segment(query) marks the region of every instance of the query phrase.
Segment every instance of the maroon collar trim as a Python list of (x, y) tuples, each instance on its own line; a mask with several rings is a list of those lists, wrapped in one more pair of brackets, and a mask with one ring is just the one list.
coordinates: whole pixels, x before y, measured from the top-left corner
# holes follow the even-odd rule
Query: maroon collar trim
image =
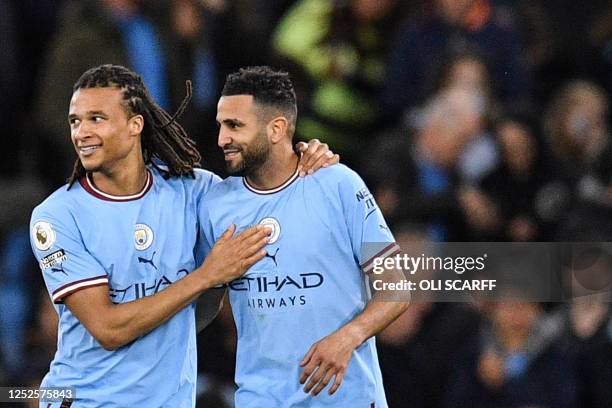
[(96, 188), (93, 184), (90, 173), (86, 173), (86, 175), (80, 178), (79, 182), (82, 187), (86, 191), (90, 194), (99, 199), (107, 201), (120, 202), (132, 201), (137, 200), (143, 197), (151, 188), (153, 184), (153, 177), (149, 169), (147, 169), (147, 179), (144, 187), (139, 193), (132, 195), (119, 196), (106, 193)]
[(263, 189), (258, 189), (250, 185), (246, 177), (243, 177), (243, 183), (246, 188), (252, 192), (261, 195), (268, 195), (276, 193), (286, 188), (290, 185), (297, 179), (299, 175), (299, 171), (297, 169), (296, 172), (284, 182), (280, 185), (274, 188), (262, 190)]

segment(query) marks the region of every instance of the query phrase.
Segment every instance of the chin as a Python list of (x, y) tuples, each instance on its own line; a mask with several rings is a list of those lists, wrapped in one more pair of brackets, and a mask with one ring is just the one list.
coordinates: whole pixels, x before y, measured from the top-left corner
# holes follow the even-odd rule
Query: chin
[(101, 166), (99, 165), (101, 164), (96, 161), (90, 160), (84, 160), (80, 159), (82, 165), (84, 169), (88, 172), (94, 172), (99, 170)]
[(229, 175), (234, 176), (244, 176), (244, 167), (242, 162), (235, 162), (237, 163), (230, 162), (226, 162), (226, 170)]

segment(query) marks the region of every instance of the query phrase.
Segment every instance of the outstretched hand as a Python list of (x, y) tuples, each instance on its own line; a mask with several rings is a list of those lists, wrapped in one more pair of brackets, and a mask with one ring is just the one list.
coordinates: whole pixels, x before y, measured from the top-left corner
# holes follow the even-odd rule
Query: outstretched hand
[(327, 167), (339, 163), (340, 159), (339, 155), (332, 152), (327, 144), (321, 142), (317, 139), (311, 139), (308, 143), (300, 142), (296, 144), (296, 151), (301, 154), (300, 160), (298, 164), (298, 169), (300, 177), (312, 174), (322, 167)]

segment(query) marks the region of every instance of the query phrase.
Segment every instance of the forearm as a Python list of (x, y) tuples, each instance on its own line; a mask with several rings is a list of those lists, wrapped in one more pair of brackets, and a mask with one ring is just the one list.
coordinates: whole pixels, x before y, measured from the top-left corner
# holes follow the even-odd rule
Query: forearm
[(358, 315), (352, 320), (340, 329), (354, 341), (357, 347), (361, 344), (384, 329), (407, 309), (409, 302), (391, 301), (380, 301), (373, 298), (367, 305), (363, 312)]
[(149, 332), (162, 324), (196, 300), (201, 293), (210, 286), (200, 277), (192, 273), (158, 293), (154, 295), (141, 298), (131, 302), (111, 305), (108, 311), (100, 321), (103, 325), (99, 329), (97, 338), (105, 348), (112, 349), (120, 347)]

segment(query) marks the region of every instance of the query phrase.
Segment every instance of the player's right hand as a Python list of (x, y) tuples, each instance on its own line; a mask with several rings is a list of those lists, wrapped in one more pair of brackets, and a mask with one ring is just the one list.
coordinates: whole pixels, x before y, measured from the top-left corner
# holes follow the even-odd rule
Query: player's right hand
[(259, 225), (249, 228), (238, 235), (233, 237), (236, 227), (233, 223), (217, 241), (201, 266), (200, 271), (206, 278), (211, 287), (226, 283), (238, 278), (244, 274), (250, 267), (266, 255), (265, 247), (268, 243), (271, 230), (269, 227)]

